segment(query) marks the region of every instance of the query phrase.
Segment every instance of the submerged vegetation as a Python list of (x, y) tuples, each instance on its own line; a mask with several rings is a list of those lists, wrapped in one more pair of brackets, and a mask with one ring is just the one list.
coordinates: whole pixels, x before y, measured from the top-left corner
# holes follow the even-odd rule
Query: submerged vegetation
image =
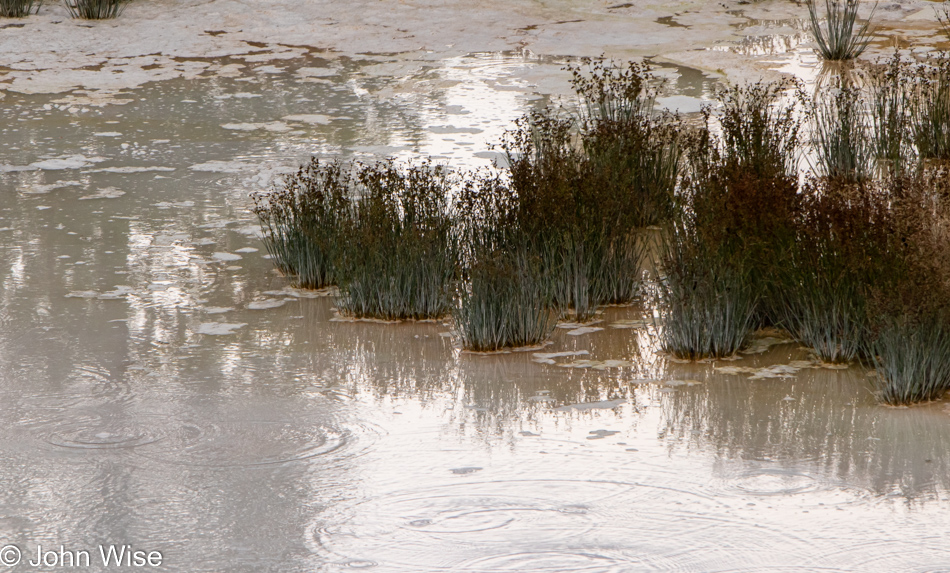
[(119, 16), (131, 0), (65, 0), (65, 5), (68, 11), (73, 18), (77, 18), (94, 20), (115, 18)]
[(950, 387), (950, 67), (943, 57), (915, 64), (895, 58), (870, 70), (866, 86), (841, 85), (808, 103), (795, 83), (756, 84), (721, 90), (717, 110), (705, 109), (700, 126), (654, 110), (658, 85), (645, 65), (618, 67), (593, 59), (571, 68), (577, 101), (573, 109), (546, 107), (522, 117), (500, 143), (508, 165), (484, 172), (456, 173), (430, 162), (401, 166), (389, 161), (370, 165), (310, 162), (271, 193), (255, 195), (264, 241), (279, 268), (306, 288), (339, 287), (339, 311), (347, 316), (388, 320), (450, 318), (462, 348), (482, 352), (543, 344), (561, 317), (581, 322), (593, 319), (601, 306), (646, 300), (653, 307), (659, 346), (673, 357), (690, 360), (728, 358), (743, 349), (756, 327), (782, 327), (824, 363), (862, 362), (877, 369), (878, 394), (885, 403), (904, 404), (941, 397)]
[(38, 11), (41, 4), (40, 0), (0, 0), (0, 17), (9, 18), (22, 18)]
[(871, 38), (869, 30), (870, 19), (855, 30), (859, 5), (858, 0), (824, 0), (825, 6), (825, 28), (820, 24), (816, 0), (807, 0), (811, 31), (818, 45), (819, 54), (824, 60), (837, 61), (844, 61), (856, 58), (865, 51)]

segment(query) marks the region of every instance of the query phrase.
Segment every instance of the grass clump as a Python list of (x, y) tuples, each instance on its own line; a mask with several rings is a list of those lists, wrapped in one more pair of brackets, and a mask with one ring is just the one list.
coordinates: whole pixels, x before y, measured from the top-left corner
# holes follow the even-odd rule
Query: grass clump
[(894, 224), (889, 233), (890, 264), (887, 275), (870, 287), (869, 307), (874, 331), (868, 353), (877, 371), (879, 398), (887, 404), (900, 405), (939, 398), (950, 388), (950, 262), (950, 219), (947, 200), (950, 195), (950, 172), (945, 165), (927, 169), (919, 174), (891, 182), (889, 199)]
[(733, 355), (744, 346), (754, 325), (757, 298), (748, 268), (742, 261), (728, 257), (724, 251), (711, 244), (693, 224), (686, 220), (673, 226), (663, 244), (660, 261), (663, 271), (656, 285), (656, 298), (660, 325), (658, 329), (661, 348), (676, 358), (690, 360), (727, 357)]
[(797, 235), (788, 263), (777, 270), (775, 280), (779, 288), (778, 322), (798, 340), (810, 348), (822, 361), (830, 363), (846, 363), (861, 357), (869, 340), (870, 318), (868, 305), (869, 285), (878, 284), (891, 270), (892, 266), (887, 245), (892, 224), (888, 206), (888, 196), (876, 185), (869, 183), (856, 183), (843, 179), (821, 178), (811, 180), (803, 188)]
[(823, 59), (833, 61), (843, 61), (855, 59), (867, 49), (870, 39), (870, 19), (861, 26), (855, 29), (859, 4), (858, 0), (825, 0), (825, 10), (826, 26), (822, 27), (819, 21), (818, 9), (816, 5), (816, 0), (808, 0), (807, 4), (809, 12), (811, 31), (818, 45), (819, 54)]
[(457, 301), (453, 311), (453, 322), (464, 349), (482, 352), (496, 351), (506, 348), (538, 345), (548, 338), (556, 325), (558, 314), (545, 287), (540, 259), (528, 239), (517, 226), (516, 213), (517, 199), (509, 187), (499, 177), (484, 175), (468, 181), (460, 194), (458, 208), (460, 221), (463, 276), (457, 287)]
[(525, 246), (532, 248), (542, 265), (543, 279), (556, 304), (565, 311), (572, 310), (580, 320), (590, 318), (599, 302), (591, 284), (595, 266), (602, 260), (591, 248), (599, 237), (590, 224), (593, 215), (599, 212), (601, 206), (587, 200), (585, 192), (590, 190), (580, 185), (584, 164), (584, 157), (572, 144), (572, 120), (557, 117), (552, 110), (546, 109), (522, 118), (516, 123), (516, 129), (507, 133), (502, 146), (508, 158), (512, 188), (517, 198), (516, 225), (523, 236), (532, 238)]
[(42, 2), (37, 0), (0, 0), (0, 17), (9, 18), (20, 18), (29, 16), (31, 14), (38, 12)]
[(678, 121), (674, 116), (662, 116), (654, 113), (655, 91), (649, 87), (652, 79), (647, 66), (632, 63), (624, 69), (600, 60), (584, 60), (587, 69), (571, 68), (574, 88), (580, 103), (573, 116), (563, 117), (550, 108), (522, 118), (502, 143), (510, 168), (511, 183), (518, 200), (518, 224), (540, 256), (546, 281), (555, 303), (581, 321), (589, 319), (599, 305), (631, 303), (639, 294), (644, 253), (643, 228), (670, 219), (681, 157)]
[(680, 141), (680, 121), (678, 115), (655, 112), (657, 90), (651, 86), (655, 80), (648, 65), (632, 63), (623, 68), (595, 59), (582, 60), (588, 67), (586, 73), (579, 67), (569, 68), (573, 75), (572, 84), (579, 101), (577, 123), (581, 145), (588, 161), (586, 178), (592, 179), (589, 184), (598, 186), (603, 199), (608, 199), (629, 228), (643, 228), (670, 220), (674, 211), (674, 198), (682, 153)]
[(938, 399), (950, 389), (950, 323), (943, 317), (931, 317), (921, 321), (906, 321), (893, 320), (881, 329), (873, 345), (872, 359), (878, 374), (878, 390), (880, 400), (891, 405), (904, 405)]
[(448, 314), (452, 307), (451, 285), (457, 274), (457, 242), (454, 230), (454, 215), (449, 204), (450, 177), (446, 168), (428, 162), (402, 169), (390, 162), (361, 167), (358, 173), (359, 187), (349, 225), (343, 229), (343, 241), (338, 269), (338, 283), (341, 293), (339, 308), (342, 313), (351, 317), (391, 320), (437, 318)]
[[(867, 102), (861, 90), (845, 87), (818, 96), (813, 112), (813, 140), (817, 161), (817, 171), (825, 177), (852, 182), (868, 181), (874, 175), (877, 154), (867, 121), (869, 115)], [(888, 131), (880, 139), (883, 153), (892, 154), (896, 152), (889, 147), (901, 143), (892, 139), (898, 135)], [(893, 128), (896, 118), (886, 115), (893, 110), (883, 109), (882, 128)], [(890, 101), (883, 101), (881, 105), (891, 105)]]
[(900, 54), (895, 54), (886, 65), (878, 65), (871, 71), (870, 78), (871, 125), (873, 137), (873, 147), (880, 170), (885, 177), (900, 177), (908, 172), (908, 168), (916, 164), (916, 150), (912, 144), (911, 131), (912, 89), (907, 72), (907, 66), (901, 59)]
[(343, 231), (350, 226), (352, 215), (350, 191), (352, 184), (350, 169), (339, 163), (322, 164), (315, 158), (310, 163), (302, 167), (271, 192), (254, 194), (255, 210), (262, 227), (262, 240), (278, 267), (284, 274), (292, 276), (296, 285), (305, 288), (319, 289), (337, 284), (336, 264), (342, 252), (342, 245), (346, 238)]
[(943, 54), (928, 63), (918, 66), (915, 73), (916, 88), (912, 94), (911, 109), (913, 139), (921, 159), (950, 160), (950, 56)]
[(119, 16), (131, 0), (65, 0), (65, 5), (71, 17), (91, 20), (108, 19), (115, 18)]
[(795, 220), (800, 207), (798, 188), (798, 167), (800, 152), (800, 133), (803, 121), (798, 112), (801, 94), (792, 82), (771, 82), (731, 88), (720, 94), (721, 110), (719, 120), (721, 134), (718, 139), (707, 135), (700, 138), (694, 150), (693, 172), (683, 190), (702, 237), (723, 258), (740, 262), (745, 268), (758, 300), (756, 325), (775, 324), (775, 301), (769, 288), (776, 269), (786, 264), (789, 251), (795, 239)]
[(792, 85), (782, 83), (734, 87), (720, 93), (721, 112), (718, 118), (721, 136), (714, 135), (711, 113), (707, 110), (707, 126), (692, 137), (689, 144), (690, 169), (681, 186), (679, 213), (674, 227), (665, 234), (660, 259), (661, 276), (657, 286), (657, 302), (662, 325), (660, 329), (661, 346), (675, 357), (693, 359), (726, 357), (740, 350), (755, 325), (775, 321), (768, 288), (776, 267), (786, 259), (789, 246), (794, 243), (794, 222), (799, 203), (797, 184), (798, 134), (800, 123), (791, 104), (784, 103), (785, 90)]

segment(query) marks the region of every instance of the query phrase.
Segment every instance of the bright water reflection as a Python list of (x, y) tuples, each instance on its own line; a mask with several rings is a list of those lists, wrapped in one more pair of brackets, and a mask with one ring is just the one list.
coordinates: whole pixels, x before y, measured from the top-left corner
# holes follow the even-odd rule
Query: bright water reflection
[[(353, 155), (434, 153), (462, 167), (488, 164), (487, 143), (528, 106), (542, 102), (566, 79), (557, 61), (494, 55), (420, 64), (382, 56), (329, 61), (312, 54), (307, 60), (258, 67), (239, 77), (165, 82), (115, 96), (128, 103), (94, 108), (75, 94), (66, 98), (9, 96), (4, 100), (0, 164), (0, 455), (0, 537), (25, 549), (122, 543), (163, 551), (166, 571), (339, 571), (362, 567), (378, 571), (628, 571), (658, 569), (701, 571), (821, 570), (946, 571), (949, 423), (944, 403), (900, 410), (875, 405), (866, 371), (811, 369), (806, 352), (784, 342), (734, 363), (683, 365), (655, 356), (640, 308), (608, 308), (597, 331), (576, 335), (559, 328), (552, 344), (538, 351), (482, 356), (459, 353), (443, 323), (385, 325), (334, 320), (333, 298), (290, 289), (265, 258), (247, 196), (312, 153)], [(666, 67), (678, 95), (708, 97), (709, 81), (693, 69)]]

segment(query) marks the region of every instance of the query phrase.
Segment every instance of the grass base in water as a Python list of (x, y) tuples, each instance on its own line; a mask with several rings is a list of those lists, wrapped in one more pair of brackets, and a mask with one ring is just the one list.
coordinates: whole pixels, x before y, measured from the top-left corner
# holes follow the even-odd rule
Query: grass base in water
[(309, 164), (300, 168), (295, 174), (288, 176), (278, 188), (271, 192), (254, 194), (255, 209), (262, 226), (262, 240), (281, 272), (292, 277), (297, 287), (319, 289), (337, 284), (336, 267), (344, 238), (342, 230), (350, 224), (352, 218), (351, 183), (349, 169), (338, 163), (322, 164), (314, 158)]
[(691, 360), (732, 356), (744, 346), (754, 326), (757, 298), (748, 271), (724, 254), (710, 251), (694, 235), (680, 228), (672, 230), (661, 259), (662, 275), (656, 286), (656, 298), (659, 321), (658, 329), (661, 348), (677, 358)]
[(447, 169), (426, 163), (403, 170), (389, 162), (364, 167), (359, 171), (360, 195), (356, 200), (351, 225), (342, 232), (341, 258), (338, 272), (341, 295), (339, 307), (343, 314), (359, 318), (375, 318), (388, 320), (437, 318), (448, 314), (452, 307), (451, 285), (457, 275), (458, 252), (454, 218), (449, 206), (450, 183)]
[(489, 352), (509, 348), (538, 345), (548, 338), (556, 326), (557, 314), (544, 292), (537, 263), (532, 261), (525, 249), (513, 252), (498, 252), (476, 261), (469, 270), (468, 281), (461, 286), (457, 305), (453, 312), (453, 322), (464, 349), (482, 352)]
[(77, 18), (94, 20), (115, 18), (119, 16), (127, 5), (132, 0), (66, 0), (66, 7), (72, 17)]
[(0, 0), (0, 17), (7, 18), (19, 18), (26, 17), (33, 13), (38, 12), (41, 2), (34, 0)]
[(945, 322), (933, 318), (917, 323), (909, 324), (895, 321), (886, 326), (879, 334), (872, 348), (872, 360), (877, 372), (879, 397), (884, 403), (892, 405), (904, 405), (938, 399), (950, 389), (950, 327)]

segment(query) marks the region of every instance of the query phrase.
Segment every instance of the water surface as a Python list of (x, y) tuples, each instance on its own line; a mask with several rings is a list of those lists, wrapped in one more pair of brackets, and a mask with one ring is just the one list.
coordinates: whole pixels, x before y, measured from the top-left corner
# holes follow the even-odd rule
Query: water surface
[[(0, 447), (0, 538), (33, 555), (37, 547), (87, 549), (114, 542), (162, 552), (164, 571), (399, 571), (416, 572), (577, 571), (949, 571), (950, 418), (944, 402), (901, 410), (876, 405), (865, 369), (821, 369), (793, 342), (763, 338), (738, 362), (678, 364), (656, 355), (643, 308), (607, 308), (591, 333), (561, 327), (543, 350), (483, 356), (459, 352), (445, 323), (379, 324), (336, 320), (333, 298), (291, 288), (266, 257), (248, 198), (311, 155), (363, 158), (432, 154), (457, 167), (487, 166), (496, 155), (488, 148), (516, 116), (566, 90), (563, 61), (516, 54), (478, 54), (423, 64), (385, 55), (328, 59), (314, 53), (291, 61), (260, 63), (234, 76), (160, 82), (113, 95), (125, 103), (96, 106), (81, 93), (49, 96), (9, 95), (3, 100), (0, 159)], [(694, 69), (667, 66), (672, 98), (708, 101), (715, 82)]]

